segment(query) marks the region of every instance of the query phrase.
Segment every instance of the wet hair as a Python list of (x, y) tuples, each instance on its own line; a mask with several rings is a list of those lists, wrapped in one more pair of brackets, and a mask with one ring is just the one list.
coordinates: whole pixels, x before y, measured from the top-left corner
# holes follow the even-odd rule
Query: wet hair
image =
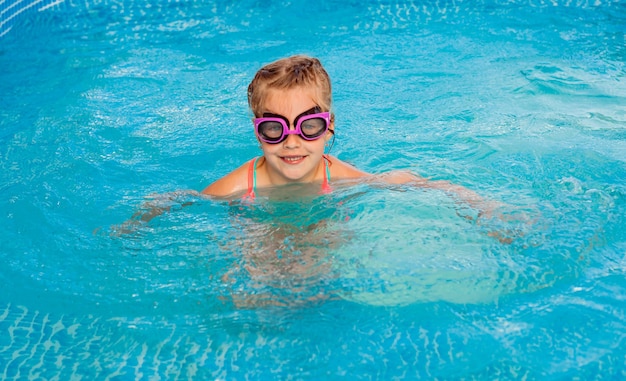
[[(288, 90), (296, 88), (312, 89), (313, 101), (324, 111), (331, 111), (332, 100), (331, 85), (329, 76), (319, 60), (315, 58), (303, 55), (296, 55), (275, 61), (264, 66), (258, 71), (248, 87), (248, 103), (251, 110), (255, 117), (261, 117), (263, 112), (263, 103), (267, 97), (269, 91), (274, 90)], [(331, 114), (331, 121), (335, 116)]]

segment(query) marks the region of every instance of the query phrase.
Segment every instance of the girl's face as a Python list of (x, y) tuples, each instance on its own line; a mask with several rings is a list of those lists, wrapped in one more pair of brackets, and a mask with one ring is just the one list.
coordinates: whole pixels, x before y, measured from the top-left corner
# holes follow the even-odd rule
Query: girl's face
[[(317, 140), (308, 141), (295, 134), (289, 134), (283, 142), (272, 144), (260, 141), (267, 165), (267, 172), (269, 180), (272, 185), (279, 185), (296, 182), (310, 182), (322, 179), (317, 177), (324, 174), (323, 170), (319, 171), (326, 142), (331, 138), (331, 132), (327, 132)], [(304, 112), (317, 106), (312, 97), (312, 92), (302, 88), (295, 88), (287, 90), (270, 90), (263, 105), (263, 113), (269, 113), (283, 116), (289, 120), (290, 130), (295, 128), (294, 119)], [(335, 128), (331, 123), (329, 130)]]

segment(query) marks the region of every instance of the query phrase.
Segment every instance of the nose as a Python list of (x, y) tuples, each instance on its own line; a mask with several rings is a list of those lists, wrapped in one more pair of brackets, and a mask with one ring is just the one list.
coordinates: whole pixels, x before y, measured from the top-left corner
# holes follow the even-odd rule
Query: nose
[(299, 147), (301, 139), (297, 134), (289, 134), (284, 141), (283, 144), (285, 148), (295, 148)]

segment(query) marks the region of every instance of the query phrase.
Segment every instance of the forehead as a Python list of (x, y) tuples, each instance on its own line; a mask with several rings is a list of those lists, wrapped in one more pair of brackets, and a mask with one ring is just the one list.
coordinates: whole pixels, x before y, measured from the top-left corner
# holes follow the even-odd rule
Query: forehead
[(288, 117), (294, 117), (306, 110), (318, 105), (316, 101), (317, 97), (316, 91), (298, 87), (299, 88), (286, 89), (282, 90), (278, 89), (269, 89), (262, 106), (264, 112), (270, 112), (282, 115)]

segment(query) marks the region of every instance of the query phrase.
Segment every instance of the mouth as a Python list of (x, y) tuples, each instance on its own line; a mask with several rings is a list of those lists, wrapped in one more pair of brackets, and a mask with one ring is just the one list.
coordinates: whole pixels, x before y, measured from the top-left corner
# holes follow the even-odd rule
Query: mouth
[(304, 160), (305, 156), (284, 156), (280, 158), (288, 164), (297, 164)]

